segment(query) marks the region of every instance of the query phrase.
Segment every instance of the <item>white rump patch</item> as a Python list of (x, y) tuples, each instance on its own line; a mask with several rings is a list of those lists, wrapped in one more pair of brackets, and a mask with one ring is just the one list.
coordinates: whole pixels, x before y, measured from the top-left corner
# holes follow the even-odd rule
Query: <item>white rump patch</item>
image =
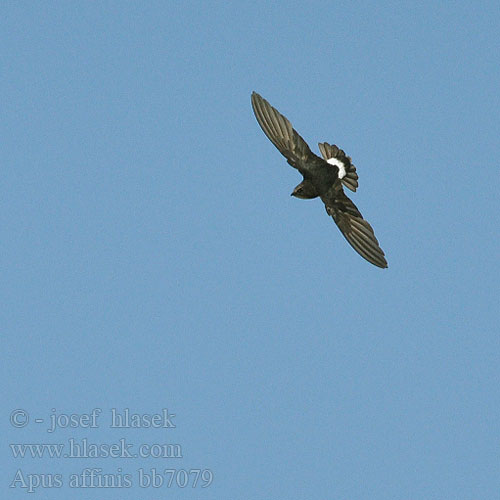
[(346, 174), (345, 166), (342, 162), (335, 158), (331, 158), (327, 160), (327, 163), (338, 167), (339, 171), (338, 175), (341, 180)]

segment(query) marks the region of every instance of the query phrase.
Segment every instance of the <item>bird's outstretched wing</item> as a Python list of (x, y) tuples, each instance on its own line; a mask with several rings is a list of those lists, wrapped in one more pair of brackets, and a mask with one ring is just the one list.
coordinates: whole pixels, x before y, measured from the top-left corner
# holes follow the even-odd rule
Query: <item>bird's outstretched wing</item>
[(353, 165), (350, 157), (346, 155), (344, 151), (335, 145), (331, 145), (325, 142), (318, 144), (321, 154), (325, 160), (335, 159), (339, 161), (343, 164), (345, 171), (345, 176), (341, 177), (342, 184), (352, 191), (355, 192), (358, 186), (358, 177), (355, 166)]
[(263, 98), (255, 92), (253, 92), (251, 98), (253, 110), (259, 124), (266, 135), (287, 160), (290, 165), (296, 168), (304, 175), (306, 173), (306, 161), (316, 157), (302, 137), (294, 130), (288, 119), (281, 114)]
[(342, 233), (351, 246), (364, 258), (372, 264), (381, 268), (387, 268), (388, 266), (384, 253), (380, 247), (373, 230), (369, 223), (363, 219), (362, 215), (354, 204), (345, 194), (341, 188), (333, 194), (322, 197), (327, 213), (331, 215)]

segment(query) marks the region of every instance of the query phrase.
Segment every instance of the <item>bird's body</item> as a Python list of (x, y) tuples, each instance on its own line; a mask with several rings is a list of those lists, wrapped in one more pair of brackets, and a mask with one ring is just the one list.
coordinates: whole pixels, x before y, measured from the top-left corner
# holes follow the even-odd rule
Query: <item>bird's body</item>
[(325, 205), (327, 213), (332, 216), (337, 225), (351, 246), (365, 259), (376, 266), (383, 268), (387, 268), (387, 262), (369, 223), (363, 219), (362, 215), (354, 204), (344, 193), (343, 185), (355, 192), (358, 186), (358, 178), (355, 167), (348, 156), (336, 146), (321, 142), (319, 146), (322, 158), (313, 153), (307, 144), (293, 128), (290, 122), (257, 93), (252, 92), (252, 106), (258, 122), (265, 134), (283, 155), (289, 164), (300, 172), (304, 179), (292, 192), (292, 196), (304, 199), (320, 198)]

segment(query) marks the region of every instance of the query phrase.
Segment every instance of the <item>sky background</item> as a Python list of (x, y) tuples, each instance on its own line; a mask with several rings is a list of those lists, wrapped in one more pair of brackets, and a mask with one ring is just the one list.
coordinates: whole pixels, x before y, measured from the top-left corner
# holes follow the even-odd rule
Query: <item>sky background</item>
[[(1, 192), (2, 442), (3, 498), (149, 500), (164, 498), (204, 500), (363, 500), (498, 499), (500, 494), (500, 381), (498, 229), (500, 209), (498, 199), (500, 9), (496, 1), (470, 2), (200, 2), (1, 2)], [(254, 89), (288, 118), (316, 153), (319, 140), (335, 143), (353, 157), (361, 185), (352, 198), (374, 229), (390, 265), (386, 271), (370, 265), (352, 250), (318, 200), (304, 201), (289, 196), (301, 179), (259, 129), (249, 99)], [(181, 444), (183, 458), (14, 458), (9, 443), (68, 443), (69, 438), (97, 443)], [(150, 475), (153, 467), (160, 476), (166, 470), (210, 469), (214, 478), (210, 487), (140, 487), (139, 468)], [(111, 408), (138, 414), (173, 413), (175, 428), (110, 429)], [(69, 488), (68, 478), (89, 467), (103, 474), (131, 474), (131, 488)], [(48, 429), (51, 415), (89, 415), (95, 407), (103, 410), (96, 428)], [(65, 485), (27, 493), (20, 480), (11, 488), (19, 469), (25, 481), (42, 481), (36, 474), (60, 474)], [(8, 420), (15, 409), (25, 409), (31, 420), (18, 429)]]

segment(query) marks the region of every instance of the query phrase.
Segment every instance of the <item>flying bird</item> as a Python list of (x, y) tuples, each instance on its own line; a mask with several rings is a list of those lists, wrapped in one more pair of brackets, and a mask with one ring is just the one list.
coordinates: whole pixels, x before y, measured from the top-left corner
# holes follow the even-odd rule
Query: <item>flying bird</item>
[(292, 126), (288, 119), (281, 114), (263, 98), (254, 91), (251, 97), (253, 110), (259, 124), (265, 134), (287, 160), (290, 165), (298, 170), (303, 175), (303, 181), (296, 186), (291, 195), (298, 198), (309, 199), (319, 197), (324, 202), (327, 213), (332, 217), (349, 244), (364, 258), (372, 264), (381, 268), (388, 268), (384, 253), (380, 247), (373, 230), (354, 204), (344, 193), (343, 185), (355, 192), (358, 186), (358, 175), (350, 157), (345, 154), (343, 150), (334, 145), (326, 143), (318, 143), (323, 159), (312, 152), (307, 144)]

